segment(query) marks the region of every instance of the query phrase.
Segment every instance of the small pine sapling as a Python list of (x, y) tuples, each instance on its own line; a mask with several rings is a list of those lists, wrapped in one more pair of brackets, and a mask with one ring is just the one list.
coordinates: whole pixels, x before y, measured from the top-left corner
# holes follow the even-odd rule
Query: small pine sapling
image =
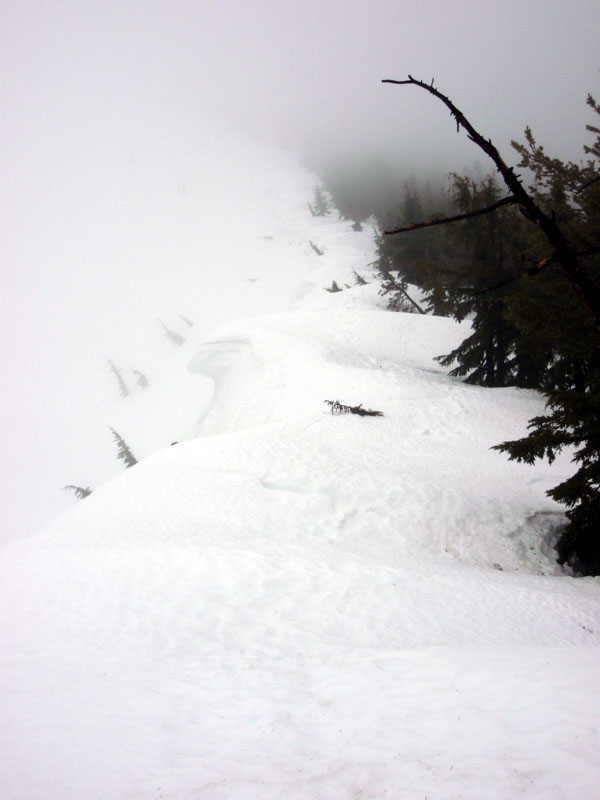
[(109, 430), (111, 431), (118, 446), (118, 453), (117, 457), (122, 460), (123, 460), (127, 467), (132, 467), (138, 463), (131, 450), (123, 438), (118, 433), (115, 429), (109, 426)]
[(367, 282), (364, 277), (362, 277), (356, 270), (352, 270), (355, 278), (355, 285), (363, 286), (368, 284), (368, 280)]
[(307, 203), (312, 216), (317, 217), (326, 216), (330, 210), (330, 204), (324, 191), (320, 186), (315, 186), (315, 193), (313, 203)]
[(336, 281), (332, 281), (332, 283), (331, 287), (325, 287), (325, 291), (332, 293), (340, 292), (344, 290), (338, 285)]
[(147, 388), (149, 384), (149, 380), (145, 374), (137, 370), (132, 368), (132, 371), (136, 377), (138, 385), (143, 388)]
[(121, 372), (110, 359), (108, 362), (110, 370), (115, 376), (118, 384), (120, 394), (123, 399), (129, 395), (129, 391)]
[(159, 321), (163, 328), (165, 333), (166, 337), (176, 344), (177, 346), (181, 346), (185, 343), (185, 339), (179, 334), (174, 331), (170, 330), (160, 319)]

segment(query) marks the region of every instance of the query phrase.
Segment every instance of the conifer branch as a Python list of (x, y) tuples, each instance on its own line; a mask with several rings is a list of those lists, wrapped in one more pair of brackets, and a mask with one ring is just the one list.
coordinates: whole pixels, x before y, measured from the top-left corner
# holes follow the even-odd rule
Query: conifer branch
[[(548, 266), (560, 262), (559, 254), (555, 253), (537, 262), (534, 266), (523, 269), (517, 274), (510, 278), (485, 288), (471, 294), (483, 294), (505, 286), (524, 277), (536, 275)], [(585, 249), (576, 251), (575, 255), (580, 258), (595, 254), (600, 252), (600, 245), (596, 245)]]
[(354, 407), (342, 404), (338, 401), (325, 400), (324, 403), (330, 406), (332, 414), (339, 414), (350, 413), (362, 416), (383, 416), (383, 412), (362, 408), (362, 403)]
[(78, 499), (84, 499), (92, 493), (92, 489), (89, 487), (83, 487), (75, 485), (65, 485), (62, 490), (68, 491), (72, 491)]

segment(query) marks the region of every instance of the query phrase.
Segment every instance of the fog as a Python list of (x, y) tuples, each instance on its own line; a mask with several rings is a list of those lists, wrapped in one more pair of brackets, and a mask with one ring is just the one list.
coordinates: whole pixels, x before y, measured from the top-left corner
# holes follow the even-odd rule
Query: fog
[(585, 115), (585, 96), (598, 85), (597, 26), (600, 14), (594, 0), (578, 0), (568, 6), (555, 0), (506, 1), (495, 5), (477, 0), (427, 0), (415, 4), (378, 0), (353, 4), (339, 0), (286, 0), (172, 2), (6, 2), (2, 13), (3, 107), (10, 112), (3, 131), (10, 159), (36, 156), (44, 168), (55, 157), (112, 143), (112, 147), (135, 150), (147, 140), (191, 143), (215, 121), (275, 137), (297, 149), (381, 148), (397, 154), (401, 149), (423, 159), (445, 160), (457, 152), (469, 158), (469, 148), (455, 136), (444, 109), (419, 90), (382, 85), (381, 78), (403, 78), (409, 73), (435, 83), (503, 149), (529, 123), (557, 153), (578, 155)]
[(79, 476), (60, 472), (76, 463), (86, 443), (85, 426), (96, 420), (109, 384), (104, 369), (106, 358), (143, 350), (149, 340), (147, 325), (166, 309), (195, 318), (207, 304), (218, 307), (226, 287), (210, 274), (198, 275), (202, 254), (210, 250), (211, 213), (221, 209), (215, 240), (244, 235), (244, 194), (235, 191), (246, 151), (251, 178), (253, 155), (239, 143), (258, 141), (263, 148), (284, 148), (309, 167), (340, 154), (350, 158), (378, 152), (397, 160), (410, 172), (459, 169), (481, 158), (436, 100), (415, 88), (382, 85), (382, 78), (431, 78), (511, 160), (509, 143), (529, 124), (549, 152), (579, 160), (586, 122), (593, 122), (585, 106), (586, 94), (598, 92), (597, 2), (580, 0), (569, 5), (552, 0), (517, 2), (353, 2), (304, 0), (105, 2), (4, 0), (1, 12), (1, 119), (2, 361), (2, 542), (30, 533), (71, 502), (60, 495), (59, 487)]

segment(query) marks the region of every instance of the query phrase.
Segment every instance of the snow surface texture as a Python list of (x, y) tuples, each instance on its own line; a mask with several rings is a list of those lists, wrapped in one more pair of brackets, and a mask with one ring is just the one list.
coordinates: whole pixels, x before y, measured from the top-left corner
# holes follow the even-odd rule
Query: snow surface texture
[[(0, 780), (2, 800), (335, 800), (343, 798), (592, 798), (600, 786), (599, 581), (569, 577), (556, 565), (551, 543), (562, 513), (543, 492), (572, 470), (567, 457), (531, 468), (509, 462), (489, 446), (524, 432), (527, 420), (543, 407), (534, 392), (477, 388), (449, 379), (432, 357), (452, 349), (469, 330), (449, 320), (384, 312), (373, 284), (329, 295), (322, 287), (353, 282), (353, 268), (369, 277), (372, 238), (333, 218), (313, 219), (303, 203), (274, 208), (270, 235), (290, 290), (281, 312), (228, 323), (177, 350), (164, 387), (135, 395), (117, 427), (146, 456), (38, 535), (1, 549), (2, 622)], [(331, 415), (325, 399), (383, 410), (382, 418)], [(317, 257), (310, 240), (326, 251)]]

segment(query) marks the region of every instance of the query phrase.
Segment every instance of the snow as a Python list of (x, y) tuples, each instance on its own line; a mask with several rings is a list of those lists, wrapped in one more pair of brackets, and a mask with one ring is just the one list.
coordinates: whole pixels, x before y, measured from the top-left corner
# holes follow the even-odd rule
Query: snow
[[(543, 408), (536, 393), (513, 389), (490, 390), (454, 381), (432, 358), (457, 346), (469, 328), (446, 319), (385, 312), (374, 283), (332, 294), (322, 290), (332, 282), (352, 285), (354, 268), (369, 279), (373, 236), (333, 217), (311, 218), (298, 186), (311, 187), (312, 177), (288, 164), (262, 206), (270, 225), (244, 231), (236, 244), (238, 256), (252, 241), (253, 260), (242, 298), (256, 294), (250, 316), (236, 315), (242, 301), (233, 298), (228, 318), (209, 331), (195, 325), (182, 348), (164, 348), (161, 378), (115, 406), (116, 426), (140, 459), (41, 532), (0, 550), (2, 617), (0, 783), (5, 800), (242, 800), (370, 798), (579, 798), (596, 796), (600, 778), (599, 581), (571, 577), (556, 564), (552, 543), (563, 514), (544, 492), (573, 470), (567, 456), (532, 468), (509, 462), (490, 445), (524, 434), (527, 420)], [(383, 411), (383, 418), (330, 414), (326, 399)], [(317, 257), (309, 241), (326, 251)]]

